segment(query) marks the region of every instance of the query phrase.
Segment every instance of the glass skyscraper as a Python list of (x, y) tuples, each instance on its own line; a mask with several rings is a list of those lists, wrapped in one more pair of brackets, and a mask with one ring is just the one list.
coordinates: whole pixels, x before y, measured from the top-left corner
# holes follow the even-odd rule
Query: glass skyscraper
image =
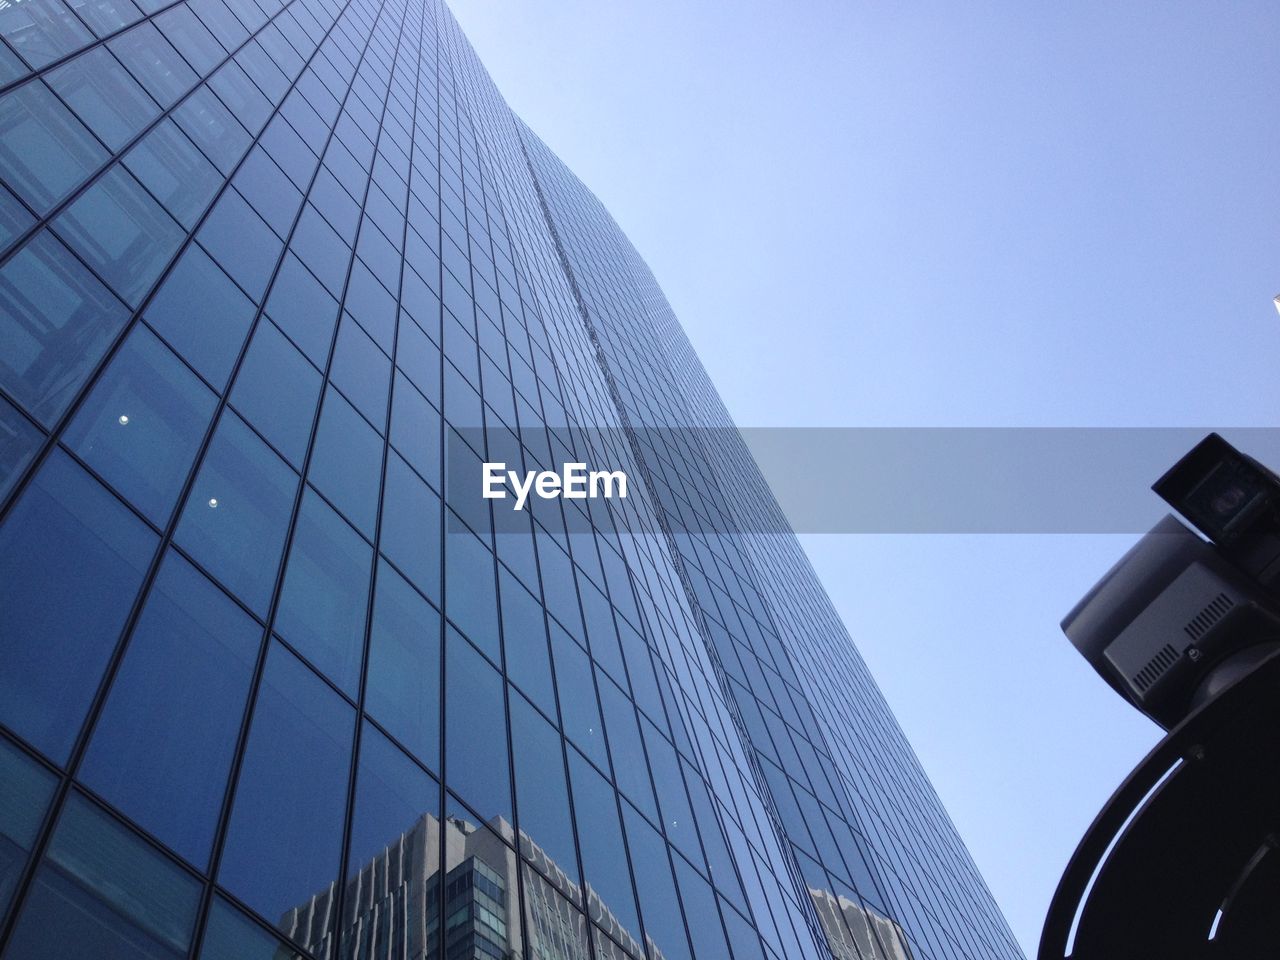
[[(62, 958), (464, 958), (734, 960), (1014, 958), (1021, 955), (992, 899), (777, 507), (649, 271), (598, 201), (508, 109), (443, 4), (426, 0), (0, 0), (0, 960)], [(521, 471), (579, 462), (628, 475), (625, 499), (483, 499), (479, 465), (499, 460)]]

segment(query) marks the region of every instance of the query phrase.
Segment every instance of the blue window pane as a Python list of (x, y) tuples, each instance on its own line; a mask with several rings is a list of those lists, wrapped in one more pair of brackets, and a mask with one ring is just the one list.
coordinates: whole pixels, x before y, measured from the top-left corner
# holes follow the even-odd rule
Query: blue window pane
[(52, 797), (57, 781), (54, 775), (24, 754), (5, 739), (0, 738), (0, 918), (5, 915)]
[(260, 147), (253, 150), (238, 171), (233, 181), (235, 187), (279, 236), (287, 236), (298, 209), (302, 202), (302, 195), (266, 152)]
[(84, 125), (71, 114), (41, 82), (31, 82), (7, 93), (0, 100), (0, 178), (40, 213), (45, 213), (108, 159), (108, 153)]
[(105, 370), (63, 435), (63, 441), (113, 486), (158, 525), (163, 526), (173, 509), (214, 412), (216, 397), (145, 326), (137, 325)]
[[(616, 795), (610, 785), (579, 755), (570, 750), (570, 775), (579, 842), (587, 892), (593, 890), (627, 933), (638, 939), (640, 930), (617, 809)], [(598, 904), (592, 903), (591, 919), (598, 922), (601, 918)]]
[(218, 881), (266, 919), (276, 921), (287, 931), (295, 911), (305, 912), (314, 898), (326, 896), (329, 885), (338, 878), (355, 712), (305, 665), (277, 643), (271, 647), (258, 697), (229, 826)]
[(250, 296), (259, 301), (265, 292), (277, 262), (283, 243), (240, 195), (233, 188), (222, 195), (208, 216), (197, 235), (197, 240), (205, 249)]
[(84, 123), (113, 151), (117, 151), (159, 113), (158, 108), (153, 100), (106, 48), (98, 46), (90, 50), (46, 75), (46, 81), (75, 112)]
[(556, 713), (554, 689), (543, 609), (536, 599), (504, 568), (500, 568), (501, 616), (508, 677), (548, 715), (554, 717)]
[(446, 616), (495, 662), (500, 662), (501, 656), (498, 638), (498, 617), (494, 559), (492, 553), (471, 534), (464, 532), (455, 532), (446, 537)]
[(186, 4), (180, 4), (153, 18), (153, 22), (199, 75), (204, 76), (224, 58), (226, 52)]
[(171, 107), (197, 80), (196, 75), (177, 52), (151, 23), (145, 21), (109, 42), (108, 47), (163, 108)]
[(655, 804), (640, 733), (633, 704), (612, 681), (602, 674), (599, 677), (599, 693), (607, 728), (609, 744), (618, 788), (650, 818), (657, 819), (657, 808)]
[(247, 918), (244, 914), (221, 899), (217, 899), (212, 906), (198, 960), (286, 960), (297, 955), (280, 941)]
[(53, 227), (126, 302), (136, 307), (168, 264), (185, 236), (185, 232), (127, 171), (117, 165), (96, 181), (53, 221)]
[(388, 457), (384, 496), (380, 549), (413, 583), (435, 603), (440, 603), (441, 520), (439, 498), (412, 472), (401, 458), (393, 454)]
[(723, 914), (731, 943), (735, 960), (764, 960), (765, 956), (761, 944), (759, 935), (749, 922), (734, 910), (723, 905), (721, 900)]
[(691, 960), (678, 897), (672, 875), (667, 848), (661, 837), (632, 807), (624, 803), (623, 810), (636, 887), (647, 935), (651, 942), (650, 953), (653, 959), (661, 957), (673, 960)]
[(487, 820), (499, 815), (511, 821), (511, 790), (508, 762), (508, 742), (501, 676), (457, 633), (450, 628), (447, 632), (445, 689), (446, 707), (446, 766), (448, 786)]
[(363, 262), (356, 260), (353, 264), (352, 272), (345, 298), (344, 307), (361, 325), (385, 352), (390, 353), (394, 339), (396, 308), (395, 298), (375, 279)]
[(276, 623), (278, 633), (315, 666), (352, 697), (357, 696), (363, 653), (372, 551), (368, 543), (311, 489), (304, 494), (288, 558)]
[(174, 537), (193, 557), (261, 616), (265, 614), (275, 581), (298, 481), (297, 475), (234, 414), (224, 413), (201, 466)]
[(272, 113), (272, 106), (236, 62), (230, 60), (209, 79), (209, 85), (231, 112), (252, 135), (258, 133)]
[(9, 190), (0, 185), (0, 253), (5, 250), (34, 222), (34, 218)]
[(266, 302), (265, 311), (314, 364), (323, 369), (329, 356), (338, 309), (337, 302), (307, 268), (293, 254), (287, 254), (275, 279)]
[(44, 435), (12, 405), (0, 397), (0, 504), (4, 501), (21, 473), (30, 462), (44, 439)]
[(130, 0), (77, 0), (75, 7), (76, 11), (95, 33), (99, 38), (112, 33), (142, 18), (143, 12)]
[(222, 270), (196, 245), (187, 248), (146, 309), (144, 316), (149, 325), (219, 391), (225, 387), (254, 315), (254, 305)]
[(702, 859), (692, 813), (681, 773), (681, 764), (675, 748), (646, 720), (642, 724), (654, 780), (654, 787), (660, 804), (664, 829), (670, 841), (697, 863)]
[(12, 4), (0, 10), (0, 32), (32, 67), (39, 68), (75, 50), (91, 41), (93, 36), (60, 0), (35, 0), (29, 3)]
[(553, 623), (551, 629), (556, 679), (559, 691), (564, 730), (567, 737), (602, 768), (608, 769), (608, 759), (590, 662), (586, 653), (561, 629)]
[(677, 856), (672, 858), (675, 865), (681, 901), (689, 921), (688, 927), (695, 954), (699, 959), (725, 957), (729, 955), (724, 933), (717, 915), (715, 896), (711, 887), (683, 858)]
[(381, 433), (385, 428), (391, 365), (390, 360), (374, 343), (359, 325), (348, 315), (344, 315), (339, 331), (329, 378), (370, 422)]
[(319, 160), (283, 117), (277, 115), (268, 125), (259, 142), (299, 188), (306, 189)]
[(439, 770), (440, 696), (440, 616), (396, 571), (383, 563), (379, 567), (371, 635), (365, 705), (370, 715), (429, 767)]
[(39, 868), (6, 950), (6, 957), (24, 960), (64, 960), (68, 957), (92, 957), (96, 960), (180, 960), (186, 956), (201, 894), (199, 883), (142, 841), (139, 837), (78, 795), (72, 795), (64, 809), (44, 861)]
[(123, 163), (145, 187), (162, 202), (170, 214), (188, 229), (192, 228), (223, 180), (214, 167), (171, 120), (165, 120), (124, 155)]
[(268, 319), (258, 324), (230, 395), (232, 404), (280, 452), (296, 467), (300, 469), (308, 446), (322, 379), (320, 374)]
[(511, 727), (517, 803), (521, 829), (540, 847), (577, 883), (577, 851), (573, 834), (561, 738), (558, 732), (520, 696), (511, 696)]
[(340, 296), (351, 258), (351, 251), (334, 230), (323, 219), (309, 204), (303, 211), (290, 242), (290, 248), (310, 269), (335, 296)]
[(326, 391), (308, 478), (350, 520), (368, 537), (372, 537), (377, 513), (383, 442), (369, 425), (342, 396), (331, 388)]
[(262, 628), (183, 558), (170, 552), (150, 592), (82, 764), (78, 777), (120, 810), (200, 868), (207, 863), (259, 648)]
[(173, 113), (173, 118), (189, 137), (224, 174), (229, 174), (244, 153), (251, 140), (250, 136), (230, 112), (207, 87), (202, 87), (185, 100)]
[[(343, 951), (341, 955), (362, 957), (377, 955), (367, 949), (369, 930), (352, 931), (356, 917), (375, 915), (375, 906), (384, 894), (382, 878), (390, 876), (393, 885), (402, 880), (413, 890), (437, 872), (439, 783), (368, 722), (363, 728), (348, 860), (347, 895), (343, 926), (346, 937), (364, 938), (365, 951)], [(421, 940), (423, 931), (410, 929), (408, 936), (411, 941), (403, 956), (418, 957), (427, 955)]]
[(442, 456), (441, 445), (442, 419), (439, 413), (401, 372), (397, 372), (392, 404), (391, 429), (391, 443), (432, 487), (439, 488)]
[(429, 401), (438, 405), (441, 401), (441, 354), (438, 348), (414, 322), (403, 316), (398, 328), (397, 364), (413, 382)]
[(0, 83), (8, 84), (26, 75), (30, 70), (22, 60), (6, 46), (0, 43)]
[(62, 453), (55, 453), (41, 468), (0, 528), (0, 654), (6, 668), (0, 672), (0, 720), (56, 761), (65, 762), (118, 639), (156, 545), (156, 536), (98, 483)]

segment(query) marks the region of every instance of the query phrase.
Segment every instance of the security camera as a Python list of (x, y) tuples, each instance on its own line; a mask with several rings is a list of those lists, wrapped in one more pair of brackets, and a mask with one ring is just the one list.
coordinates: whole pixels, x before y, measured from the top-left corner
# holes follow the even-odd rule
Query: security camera
[(1062, 621), (1062, 629), (1076, 648), (1119, 694), (1167, 730), (1280, 646), (1280, 478), (1212, 433), (1159, 480), (1152, 488), (1204, 534), (1203, 538), (1172, 515), (1166, 516), (1103, 577)]

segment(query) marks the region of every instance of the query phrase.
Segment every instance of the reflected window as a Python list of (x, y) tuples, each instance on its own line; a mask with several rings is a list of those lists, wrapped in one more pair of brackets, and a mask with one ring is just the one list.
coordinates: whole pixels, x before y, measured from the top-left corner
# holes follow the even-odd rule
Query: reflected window
[(169, 552), (146, 601), (79, 772), (80, 780), (199, 868), (207, 865), (263, 629), (180, 555)]
[(183, 130), (224, 175), (229, 175), (251, 142), (250, 135), (209, 87), (202, 87), (189, 96), (173, 113), (173, 118)]
[(326, 392), (307, 478), (365, 535), (372, 539), (378, 506), (383, 442), (373, 429), (339, 393), (330, 387)]
[(239, 285), (246, 292), (256, 301), (261, 300), (275, 268), (283, 243), (258, 214), (235, 189), (228, 189), (219, 199), (198, 232), (197, 241)]
[[(561, 739), (558, 731), (520, 696), (514, 694), (511, 698), (511, 717), (512, 745), (516, 784), (516, 796), (521, 829), (574, 883), (578, 884), (577, 851), (573, 834)], [(532, 855), (522, 847), (526, 856)]]
[(511, 794), (508, 761), (508, 745), (502, 681), (498, 672), (455, 631), (448, 629), (445, 690), (446, 704), (446, 764), (448, 787), (487, 819), (498, 815), (511, 820)]
[(569, 751), (570, 772), (575, 813), (590, 915), (596, 923), (613, 917), (628, 937), (639, 939), (640, 930), (617, 809), (616, 795), (611, 785), (576, 752)]
[(58, 779), (53, 774), (20, 751), (7, 740), (0, 737), (0, 919), (5, 916), (18, 882), (49, 806)]
[(421, 476), (438, 490), (440, 483), (441, 461), (441, 436), (442, 424), (440, 414), (401, 372), (397, 371), (392, 406), (390, 441)]
[(275, 626), (280, 635), (322, 672), (352, 697), (356, 697), (361, 669), (372, 554), (372, 547), (310, 488), (304, 494), (289, 553)]
[(445, 538), (446, 560), (446, 616), (496, 663), (502, 662), (498, 634), (498, 617), (494, 558), (490, 551), (478, 540), (468, 532), (453, 532)]
[(273, 283), (265, 307), (266, 313), (315, 365), (323, 368), (328, 360), (337, 312), (337, 303), (321, 284), (293, 254), (287, 254)]
[(129, 310), (48, 232), (40, 233), (0, 268), (0, 383), (16, 401), (45, 426), (51, 425), (64, 411), (128, 320)]
[(363, 728), (348, 860), (340, 957), (426, 957), (427, 953), (425, 923), (429, 887), (434, 888), (439, 870), (439, 784), (371, 725)]
[(590, 661), (586, 653), (553, 621), (551, 630), (556, 676), (565, 735), (603, 769), (608, 769), (608, 758)]
[(111, 40), (107, 46), (164, 109), (171, 106), (198, 80), (197, 76), (152, 23), (144, 22)]
[(175, 535), (175, 541), (256, 612), (264, 616), (274, 585), (298, 482), (297, 475), (233, 413), (224, 412), (194, 482)]
[(0, 673), (0, 720), (54, 760), (65, 763), (119, 637), (156, 546), (157, 536), (100, 484), (62, 453), (56, 451), (43, 465), (0, 527), (0, 659), (6, 666)]
[(217, 898), (211, 909), (198, 960), (292, 960), (300, 956), (224, 900)]
[(63, 435), (63, 442), (160, 527), (171, 514), (213, 414), (216, 399), (212, 392), (145, 327), (137, 325), (105, 370)]
[(0, 97), (0, 177), (39, 213), (45, 213), (108, 159), (108, 153), (81, 122), (63, 106), (44, 84), (38, 81), (24, 84)]
[(277, 923), (284, 933), (294, 929), (316, 900), (325, 896), (338, 875), (353, 736), (354, 710), (281, 644), (274, 643), (269, 652), (236, 793), (218, 880), (262, 916)]
[(264, 319), (258, 323), (244, 359), (239, 369), (231, 395), (231, 403), (265, 438), (297, 468), (301, 468), (309, 442), (322, 380), (320, 374), (270, 321)]
[(504, 568), (500, 567), (501, 616), (508, 678), (514, 683), (549, 716), (556, 717), (556, 706), (544, 614), (541, 604)]
[(128, 151), (123, 158), (124, 165), (163, 204), (170, 214), (188, 230), (192, 228), (222, 182), (220, 174), (171, 120), (165, 120)]
[(254, 315), (254, 305), (205, 252), (195, 245), (189, 245), (148, 306), (144, 315), (147, 323), (220, 392), (225, 387)]
[(623, 803), (623, 810), (637, 893), (644, 919), (651, 960), (691, 960), (678, 896), (672, 875), (667, 846), (658, 833), (629, 804)]
[(0, 11), (0, 32), (32, 67), (38, 69), (90, 42), (92, 36), (61, 0), (42, 0), (35, 3), (11, 5)]
[(600, 698), (607, 726), (609, 744), (618, 788), (651, 819), (657, 820), (657, 811), (634, 705), (607, 676), (602, 673), (598, 676)]
[(20, 475), (30, 462), (43, 441), (44, 434), (7, 401), (0, 397), (0, 504), (4, 501)]
[(53, 228), (128, 303), (136, 307), (167, 265), (185, 236), (184, 231), (123, 167), (116, 165), (97, 180), (53, 221)]
[(160, 111), (154, 101), (120, 64), (105, 47), (97, 46), (45, 75), (46, 81), (112, 151), (118, 151)]
[(96, 960), (182, 960), (187, 953), (199, 903), (200, 884), (131, 831), (78, 795), (72, 795), (64, 808), (45, 859), (39, 867), (6, 949), (6, 958), (30, 960), (65, 960), (69, 957), (92, 957)]
[(440, 700), (440, 618), (436, 610), (391, 567), (382, 562), (378, 574), (370, 646), (365, 705), (367, 711), (407, 748), (432, 769), (439, 770)]
[(331, 380), (380, 433), (385, 429), (391, 362), (359, 325), (346, 313), (339, 330), (330, 373)]

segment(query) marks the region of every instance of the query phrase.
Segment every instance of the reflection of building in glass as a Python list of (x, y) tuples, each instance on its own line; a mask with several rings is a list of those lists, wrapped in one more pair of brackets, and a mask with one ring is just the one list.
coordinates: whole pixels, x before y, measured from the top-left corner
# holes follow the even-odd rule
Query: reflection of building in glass
[(899, 925), (866, 905), (860, 904), (846, 896), (811, 888), (809, 892), (813, 900), (834, 956), (836, 960), (913, 960)]
[[(523, 957), (513, 829), (500, 817), (481, 827), (456, 817), (445, 818), (443, 851), (439, 820), (427, 813), (347, 882), (344, 898), (340, 960), (396, 960), (437, 956), (442, 905), (444, 919), (444, 956), (446, 960)], [(533, 960), (590, 960), (583, 914), (568, 905), (582, 902), (580, 888), (522, 831), (519, 842), (524, 860), (524, 926)], [(335, 890), (334, 886), (283, 916), (279, 928), (317, 957), (332, 956), (329, 932)], [(597, 957), (665, 959), (660, 949), (650, 939), (647, 955), (633, 935), (623, 927), (594, 890), (587, 888), (587, 907), (590, 918), (616, 942), (598, 941)], [(446, 873), (442, 902), (438, 880), (442, 855)]]

